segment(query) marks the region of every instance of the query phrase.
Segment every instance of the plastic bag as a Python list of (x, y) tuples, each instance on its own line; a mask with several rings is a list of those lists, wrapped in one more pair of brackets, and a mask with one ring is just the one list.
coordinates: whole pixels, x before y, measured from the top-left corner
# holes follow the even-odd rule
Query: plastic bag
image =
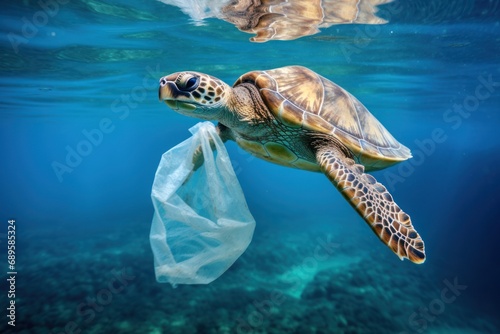
[[(248, 208), (241, 188), (235, 174), (225, 147), (217, 133), (213, 124), (209, 122), (202, 122), (189, 129), (193, 136), (163, 154), (162, 158), (156, 173), (152, 189), (152, 199), (155, 210), (150, 235), (150, 241), (154, 256), (155, 275), (158, 282), (167, 282), (173, 284), (208, 284), (224, 273), (246, 249), (252, 238), (255, 226), (255, 221)], [(193, 153), (201, 145), (204, 163), (194, 172)], [(215, 151), (209, 146), (212, 139)]]

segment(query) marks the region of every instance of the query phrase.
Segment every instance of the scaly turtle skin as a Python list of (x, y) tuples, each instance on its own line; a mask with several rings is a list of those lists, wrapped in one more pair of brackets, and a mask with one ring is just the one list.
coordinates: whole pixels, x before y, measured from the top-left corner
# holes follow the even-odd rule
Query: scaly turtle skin
[(425, 259), (424, 243), (412, 225), (409, 215), (401, 210), (385, 187), (363, 171), (381, 169), (412, 157), (409, 149), (398, 142), (356, 98), (336, 84), (306, 68), (297, 65), (270, 70), (249, 72), (241, 76), (232, 88), (220, 80), (209, 75), (191, 71), (174, 73), (160, 79), (159, 98), (171, 108), (182, 114), (208, 120), (219, 120), (218, 131), (223, 140), (234, 140), (241, 147), (252, 154), (268, 161), (287, 166), (324, 173), (385, 244), (402, 259), (407, 258), (415, 263), (423, 263)]

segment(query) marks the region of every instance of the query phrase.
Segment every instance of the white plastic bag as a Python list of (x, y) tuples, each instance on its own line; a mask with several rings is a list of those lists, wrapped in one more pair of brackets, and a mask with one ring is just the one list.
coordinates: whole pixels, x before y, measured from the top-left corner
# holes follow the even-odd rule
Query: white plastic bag
[[(156, 278), (158, 282), (167, 282), (173, 284), (208, 284), (224, 273), (246, 249), (252, 238), (255, 226), (255, 221), (248, 208), (244, 196), (233, 169), (225, 147), (217, 133), (213, 124), (209, 122), (202, 122), (189, 129), (193, 136), (163, 154), (161, 161), (156, 173), (152, 190), (152, 200), (155, 209), (150, 236), (150, 240), (153, 252)], [(193, 153), (201, 145), (205, 162), (193, 173)], [(215, 150), (210, 147), (210, 139), (214, 142)]]

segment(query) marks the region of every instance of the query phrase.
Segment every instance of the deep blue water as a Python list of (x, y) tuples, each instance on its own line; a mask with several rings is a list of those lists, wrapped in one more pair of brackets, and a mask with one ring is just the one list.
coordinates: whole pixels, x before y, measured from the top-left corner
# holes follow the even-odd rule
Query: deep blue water
[[(3, 313), (0, 327), (14, 333), (140, 333), (500, 333), (498, 238), (500, 127), (500, 1), (397, 1), (380, 14), (390, 22), (384, 25), (334, 25), (314, 35), (288, 41), (249, 42), (250, 35), (217, 18), (207, 18), (200, 24), (176, 7), (152, 0), (144, 2), (79, 0), (55, 5), (45, 11), (37, 1), (10, 1), (2, 3), (0, 47), (0, 153), (0, 229), (3, 276), (7, 271), (7, 220), (16, 220), (16, 327), (9, 326)], [(379, 241), (323, 175), (281, 167), (254, 158), (230, 143), (226, 145), (257, 226), (250, 248), (223, 277), (208, 286), (172, 286), (156, 283), (148, 237), (153, 211), (150, 196), (153, 179), (162, 153), (189, 137), (188, 129), (199, 121), (177, 114), (158, 101), (158, 78), (184, 69), (209, 73), (231, 84), (244, 72), (294, 64), (305, 66), (336, 82), (362, 101), (399, 141), (412, 149), (414, 159), (372, 174), (390, 190), (399, 205), (408, 213), (426, 243), (427, 261), (419, 266), (400, 261)], [(339, 247), (332, 259), (303, 276), (295, 270), (313, 249), (317, 238), (330, 235)], [(133, 273), (122, 291), (95, 310), (86, 305), (88, 298), (99, 294), (123, 267)], [(301, 295), (286, 288), (278, 279), (295, 275), (305, 282)], [(451, 303), (442, 303), (443, 289), (455, 281), (464, 287)], [(257, 306), (278, 290), (286, 296), (283, 302), (274, 302), (272, 310)], [(7, 286), (2, 278), (2, 309), (7, 308)], [(262, 320), (251, 317), (261, 310)]]

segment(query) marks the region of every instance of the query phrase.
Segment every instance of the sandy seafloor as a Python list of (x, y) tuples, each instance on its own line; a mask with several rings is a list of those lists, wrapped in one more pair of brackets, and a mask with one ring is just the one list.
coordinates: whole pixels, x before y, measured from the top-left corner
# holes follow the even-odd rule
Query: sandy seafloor
[[(401, 262), (380, 244), (362, 225), (347, 234), (331, 225), (328, 229), (314, 224), (312, 231), (284, 230), (280, 228), (257, 228), (256, 236), (245, 253), (223, 276), (209, 285), (180, 285), (175, 288), (168, 284), (155, 283), (148, 237), (149, 225), (126, 224), (122, 227), (95, 233), (82, 231), (76, 240), (67, 235), (33, 235), (25, 239), (19, 261), (30, 260), (19, 266), (18, 289), (20, 293), (16, 333), (63, 333), (67, 332), (82, 333), (384, 333), (449, 333), (464, 334), (499, 333), (493, 317), (479, 313), (472, 308), (466, 293), (468, 286), (452, 273), (446, 277), (436, 268), (423, 270), (407, 261)], [(359, 247), (360, 242), (373, 248)]]

